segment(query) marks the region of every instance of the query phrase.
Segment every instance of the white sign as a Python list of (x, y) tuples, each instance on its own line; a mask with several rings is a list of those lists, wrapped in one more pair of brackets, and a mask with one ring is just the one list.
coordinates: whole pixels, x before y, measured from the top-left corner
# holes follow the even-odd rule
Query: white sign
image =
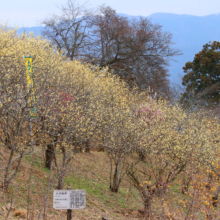
[(54, 190), (53, 195), (53, 208), (56, 209), (84, 209), (86, 206), (86, 191), (84, 190)]

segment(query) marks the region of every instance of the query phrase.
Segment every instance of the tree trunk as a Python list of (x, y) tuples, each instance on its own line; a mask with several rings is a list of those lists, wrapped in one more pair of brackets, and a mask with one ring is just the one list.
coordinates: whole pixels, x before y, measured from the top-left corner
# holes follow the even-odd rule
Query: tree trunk
[(138, 210), (142, 215), (143, 213), (144, 219), (146, 218), (149, 219), (151, 212), (151, 201), (153, 196), (155, 192), (155, 191), (148, 189), (146, 192), (146, 189), (142, 186), (141, 186), (140, 182), (134, 174), (134, 172), (130, 170), (127, 173), (129, 178), (131, 179), (134, 184), (135, 187), (139, 192), (140, 193), (143, 200), (144, 206), (144, 210)]
[(54, 161), (55, 145), (52, 143), (51, 143), (47, 145), (46, 154), (45, 163), (45, 167), (49, 169), (50, 169), (53, 159)]
[(113, 185), (110, 186), (111, 193), (112, 192), (113, 192), (117, 193), (119, 188), (119, 185), (116, 183), (118, 182), (113, 180)]
[(144, 150), (141, 150), (138, 152), (139, 158), (140, 161), (144, 161), (146, 157), (145, 154)]
[(151, 207), (150, 204), (150, 200), (147, 198), (145, 198), (144, 203), (144, 213), (143, 214), (146, 219), (146, 217), (149, 218), (150, 216)]
[(117, 193), (119, 189), (120, 183), (121, 181), (119, 177), (119, 174), (118, 163), (115, 168), (114, 173), (113, 180), (111, 181), (110, 179), (110, 188), (111, 192), (113, 192)]
[(220, 186), (219, 186), (215, 194), (212, 198), (212, 205), (215, 207), (219, 206), (218, 205), (218, 198), (220, 187)]
[(6, 191), (7, 193), (8, 189), (9, 184), (7, 179), (4, 179), (4, 183), (2, 183), (2, 188), (5, 193)]
[(15, 169), (13, 173), (12, 173), (10, 177), (9, 178), (9, 173), (10, 167), (12, 163), (12, 159), (13, 153), (12, 151), (11, 153), (8, 165), (6, 169), (6, 171), (4, 177), (4, 182), (2, 183), (2, 187), (6, 193), (8, 191), (8, 187), (11, 183), (13, 179), (17, 174), (19, 168), (21, 164), (21, 161), (23, 157), (23, 152), (20, 156), (15, 167)]
[(85, 151), (86, 153), (90, 153), (90, 147), (88, 139), (85, 143)]
[(64, 187), (64, 175), (61, 174), (58, 178), (58, 184), (57, 189), (63, 189)]
[(184, 194), (188, 192), (189, 186), (191, 181), (191, 177), (189, 177), (187, 178), (185, 173), (183, 174), (182, 185), (181, 190), (182, 194)]

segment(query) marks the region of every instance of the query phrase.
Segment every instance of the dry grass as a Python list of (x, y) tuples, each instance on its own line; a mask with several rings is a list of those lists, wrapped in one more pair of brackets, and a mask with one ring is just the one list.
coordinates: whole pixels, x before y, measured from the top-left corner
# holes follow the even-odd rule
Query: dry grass
[[(73, 220), (98, 220), (104, 218), (110, 220), (134, 220), (143, 219), (143, 217), (138, 210), (143, 210), (142, 203), (138, 193), (131, 185), (128, 179), (124, 178), (118, 193), (112, 193), (109, 189), (109, 179), (110, 161), (105, 152), (95, 152), (88, 153), (78, 153), (70, 164), (66, 176), (64, 189), (70, 187), (73, 189), (86, 189), (86, 210), (72, 210)], [(9, 193), (6, 194), (6, 204), (10, 203), (11, 199), (16, 203), (12, 206), (16, 209), (11, 211), (9, 219), (13, 220), (25, 218), (30, 220), (43, 219), (43, 208), (45, 204), (45, 199), (49, 174), (49, 170), (44, 167), (44, 150), (45, 149), (38, 147), (33, 155), (27, 156), (23, 161), (18, 174), (9, 189)], [(189, 197), (180, 193), (180, 186), (177, 181), (168, 189), (167, 196), (170, 205), (168, 212), (170, 213), (169, 218), (179, 220), (183, 219), (183, 215), (178, 215), (178, 208), (182, 204), (178, 204), (178, 201)], [(57, 183), (56, 168), (54, 165), (51, 177), (50, 189), (47, 206), (47, 220), (61, 220), (66, 219), (66, 210), (57, 210), (53, 209), (53, 190), (56, 189)], [(155, 198), (154, 204), (152, 206), (153, 212), (156, 214), (161, 212), (161, 203), (160, 198)], [(0, 207), (4, 207), (2, 200), (0, 200)], [(154, 215), (154, 219), (160, 219), (160, 216)], [(6, 158), (9, 156), (6, 149)], [(0, 196), (2, 199), (2, 191), (0, 191)]]
[(27, 218), (27, 211), (24, 209), (17, 209), (16, 211), (15, 209), (14, 216), (18, 218), (19, 216), (19, 218), (23, 218), (23, 219)]
[[(105, 152), (92, 152), (90, 153), (78, 153), (69, 166), (69, 169), (66, 175), (65, 188), (70, 187), (73, 189), (86, 189), (87, 198), (86, 205), (86, 209), (82, 210), (73, 210), (73, 220), (86, 220), (90, 219), (97, 220), (103, 217), (109, 220), (122, 220), (143, 219), (137, 210), (143, 208), (137, 192), (131, 189), (130, 184), (126, 179), (123, 181), (119, 193), (111, 193), (109, 189), (109, 160)], [(39, 146), (36, 150), (35, 154), (26, 157), (23, 161), (18, 174), (9, 190), (9, 192), (6, 196), (8, 201), (12, 198), (15, 202), (14, 206), (16, 210), (11, 212), (10, 219), (16, 219), (27, 218), (27, 208), (29, 219), (42, 219), (43, 209), (46, 194), (49, 171), (44, 168), (44, 151)], [(49, 197), (48, 199), (47, 220), (59, 220), (66, 219), (66, 210), (53, 210), (53, 189), (56, 189), (57, 182), (55, 166), (52, 173)], [(0, 202), (1, 207), (5, 205)]]

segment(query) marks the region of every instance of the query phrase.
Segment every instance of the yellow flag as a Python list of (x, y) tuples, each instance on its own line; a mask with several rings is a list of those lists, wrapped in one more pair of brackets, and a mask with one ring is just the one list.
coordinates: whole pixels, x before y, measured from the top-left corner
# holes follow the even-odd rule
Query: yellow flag
[(34, 85), (33, 76), (33, 59), (30, 55), (30, 57), (24, 57), (25, 61), (26, 70), (27, 82), (27, 91), (30, 96), (29, 97), (29, 105), (31, 109), (30, 112), (30, 116), (35, 117), (36, 117), (36, 114), (34, 106), (35, 102), (36, 102), (35, 97)]

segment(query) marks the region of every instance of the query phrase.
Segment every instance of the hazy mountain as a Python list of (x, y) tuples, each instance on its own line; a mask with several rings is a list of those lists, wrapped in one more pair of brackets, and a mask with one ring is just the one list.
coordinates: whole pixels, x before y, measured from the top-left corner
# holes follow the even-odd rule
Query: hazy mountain
[(163, 30), (170, 31), (173, 35), (173, 40), (176, 44), (174, 46), (182, 51), (183, 55), (176, 58), (177, 62), (171, 62), (170, 71), (171, 77), (171, 81), (175, 81), (178, 80), (179, 76), (184, 74), (182, 68), (187, 61), (192, 61), (195, 54), (202, 50), (202, 46), (210, 41), (220, 41), (220, 29), (218, 28), (220, 23), (220, 14), (217, 15), (201, 16), (182, 15), (163, 13), (156, 13), (149, 16), (153, 23), (158, 23), (163, 26)]
[[(183, 74), (182, 68), (187, 61), (192, 61), (195, 54), (202, 50), (202, 46), (210, 41), (220, 41), (220, 31), (219, 27), (220, 21), (220, 14), (204, 16), (181, 15), (168, 13), (156, 13), (149, 16), (152, 22), (162, 25), (163, 30), (172, 33), (173, 37), (174, 47), (182, 51), (183, 55), (175, 58), (177, 62), (171, 61), (169, 69), (171, 77), (170, 78), (171, 82), (181, 83), (181, 77), (184, 73)], [(43, 28), (41, 25), (36, 27), (28, 28), (20, 28), (18, 31), (19, 35), (25, 29), (26, 32), (32, 32), (36, 35), (40, 34)], [(134, 18), (138, 18), (138, 16), (134, 16), (123, 14), (119, 14), (129, 18), (130, 19)]]
[(23, 32), (25, 31), (26, 33), (33, 32), (34, 35), (36, 36), (41, 35), (41, 33), (44, 27), (42, 26), (37, 26), (35, 27), (29, 27), (19, 28), (17, 32), (19, 35)]

